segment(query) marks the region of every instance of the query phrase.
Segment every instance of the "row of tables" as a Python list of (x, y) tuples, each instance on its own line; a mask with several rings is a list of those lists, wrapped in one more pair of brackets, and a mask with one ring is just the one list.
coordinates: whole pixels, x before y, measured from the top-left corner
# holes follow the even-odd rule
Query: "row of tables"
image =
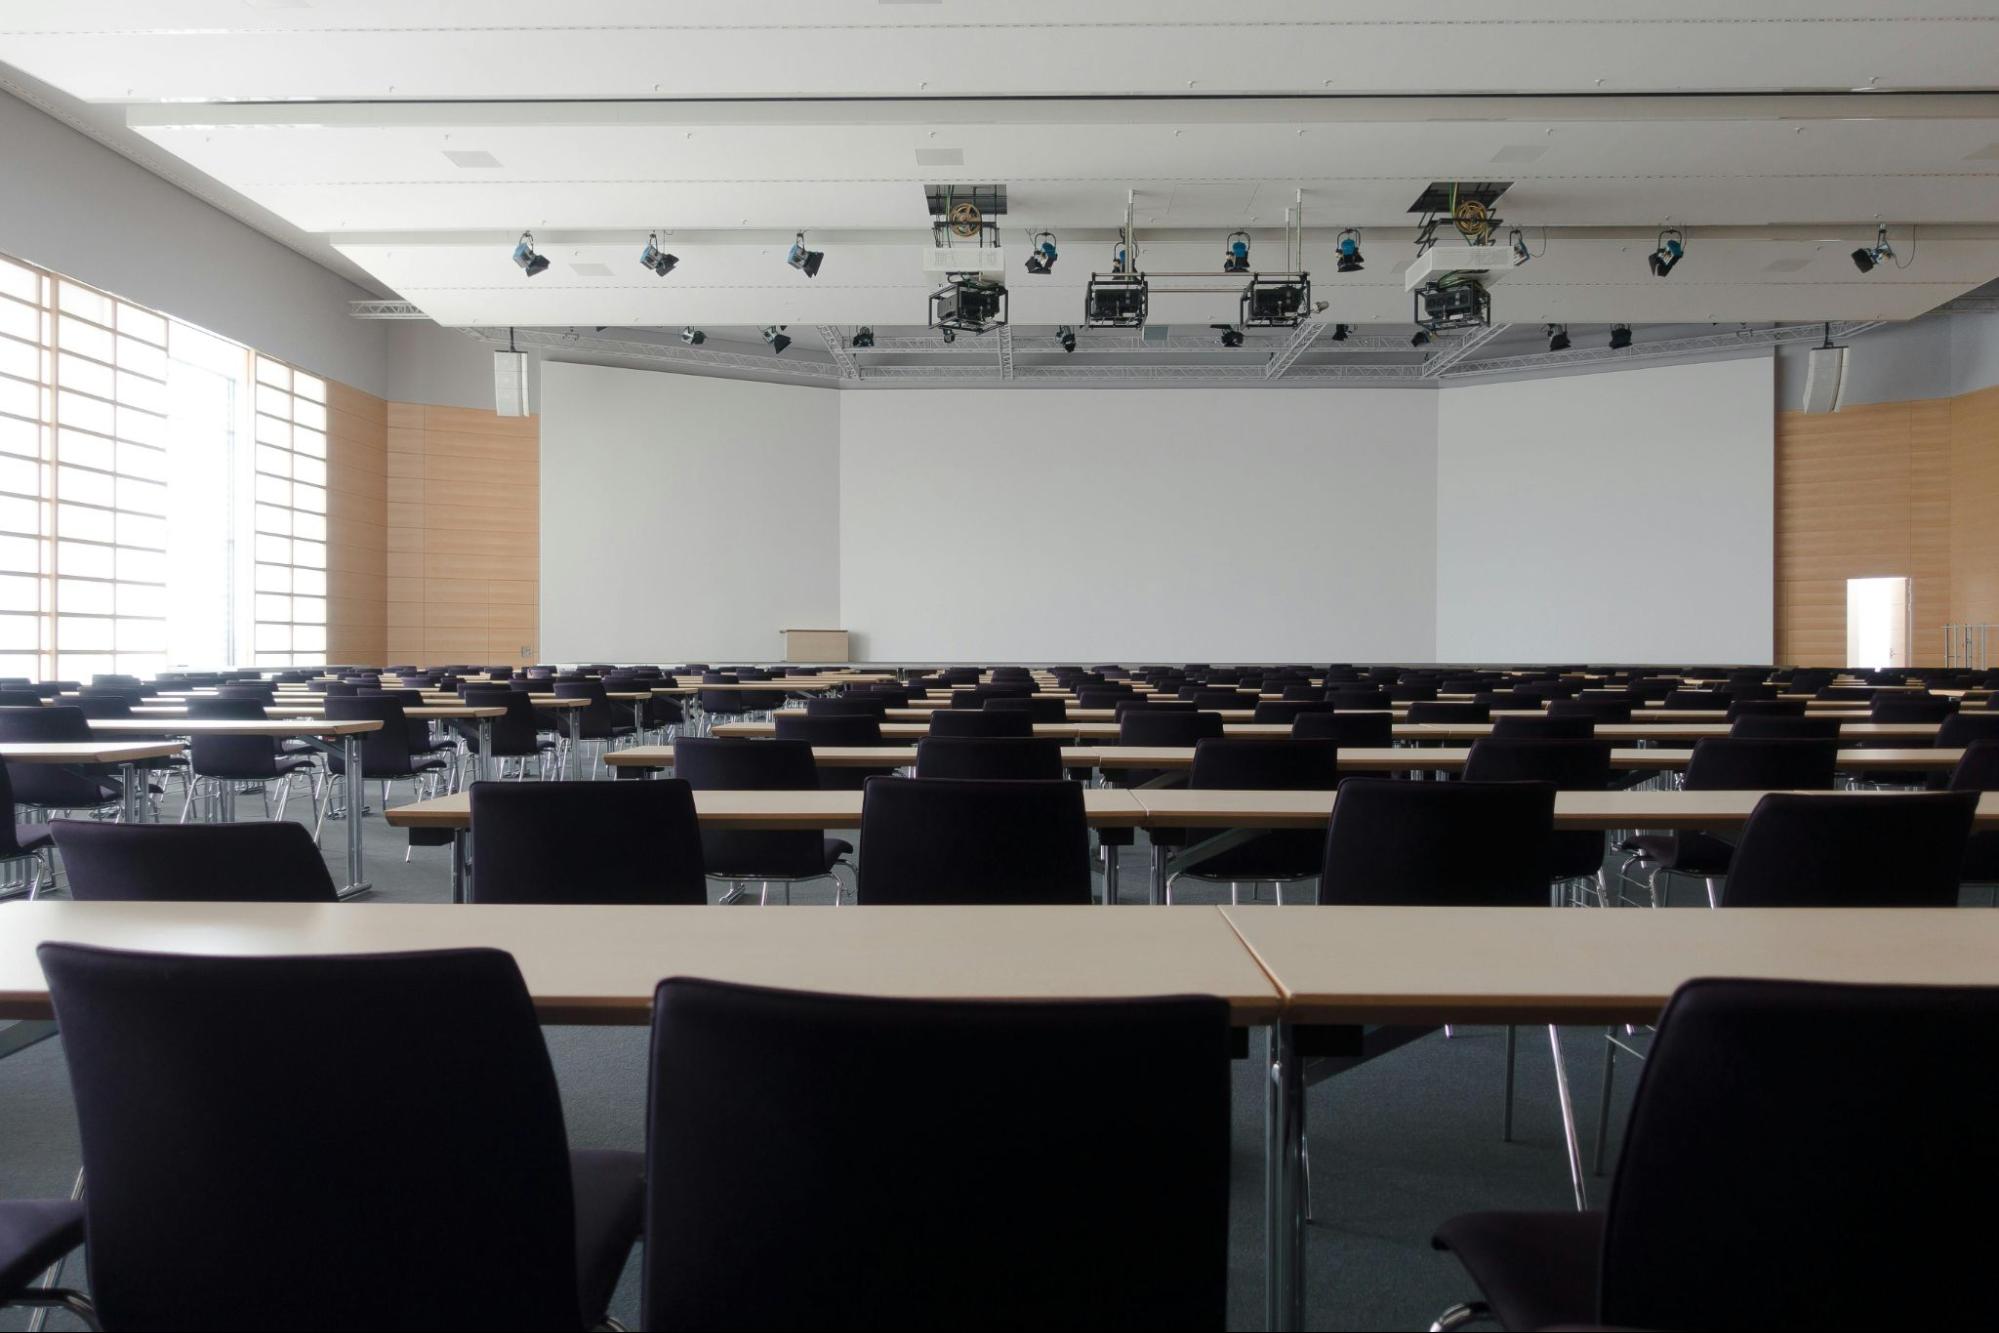
[(389, 905), (78, 903), (46, 900), (0, 906), (0, 1018), (46, 1020), (53, 1015), (35, 947), (46, 940), (168, 952), (277, 956), (485, 947), (507, 950), (517, 961), (544, 1024), (646, 1024), (658, 981), (683, 976), (874, 997), (1002, 1001), (1116, 999), (1195, 993), (1225, 999), (1237, 1026), (1266, 1030), (1265, 1190), (1267, 1326), (1302, 1328), (1304, 1277), (1301, 1162), (1304, 1089), (1299, 1032), (1320, 1025), (1481, 1023), (1598, 1024), (1653, 1022), (1676, 987), (1699, 976), (1748, 976), (1855, 983), (1986, 985), (1995, 981), (1999, 913), (1916, 910), (1733, 909), (1717, 912), (1626, 912), (1574, 909), (1268, 908), (1099, 913), (1044, 907), (846, 907), (833, 910), (727, 912), (695, 907), (604, 907)]

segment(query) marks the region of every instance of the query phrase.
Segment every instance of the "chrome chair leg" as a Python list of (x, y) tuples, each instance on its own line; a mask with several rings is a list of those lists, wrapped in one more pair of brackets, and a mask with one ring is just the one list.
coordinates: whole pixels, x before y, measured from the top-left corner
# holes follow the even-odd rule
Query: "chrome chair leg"
[(1517, 1027), (1509, 1024), (1505, 1030), (1504, 1104), (1502, 1142), (1513, 1142), (1513, 1131), (1516, 1077)]
[(1490, 1319), (1493, 1315), (1490, 1309), (1484, 1302), (1466, 1302), (1451, 1306), (1430, 1325), (1430, 1333), (1449, 1333), (1468, 1324)]
[(1565, 1142), (1577, 1211), (1587, 1210), (1586, 1184), (1574, 1111), (1569, 1088), (1566, 1067), (1561, 1048), (1558, 1027), (1552, 1024), (1548, 1027)]
[(1592, 1174), (1601, 1178), (1604, 1170), (1611, 1119), (1611, 1110), (1615, 1071), (1615, 1060), (1618, 1048), (1615, 1040), (1616, 1030), (1615, 1026), (1605, 1029), (1604, 1068), (1601, 1089), (1596, 1141), (1593, 1150)]

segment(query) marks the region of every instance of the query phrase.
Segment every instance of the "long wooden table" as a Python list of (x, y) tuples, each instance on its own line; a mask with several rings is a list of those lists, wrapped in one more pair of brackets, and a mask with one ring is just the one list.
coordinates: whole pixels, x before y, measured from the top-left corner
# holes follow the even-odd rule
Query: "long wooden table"
[[(1594, 738), (1623, 742), (1655, 741), (1689, 743), (1702, 738), (1729, 736), (1730, 728), (1726, 723), (1689, 723), (1663, 720), (1596, 724)], [(1438, 743), (1474, 741), (1492, 733), (1492, 723), (1394, 723), (1390, 724), (1394, 739)], [(1842, 739), (1927, 741), (1937, 733), (1938, 723), (1879, 724), (1866, 722), (1842, 722)], [(1034, 723), (1033, 732), (1038, 736), (1086, 742), (1117, 741), (1120, 728), (1113, 722)], [(1224, 723), (1224, 733), (1230, 736), (1281, 738), (1292, 735), (1291, 724)], [(716, 737), (755, 738), (775, 736), (775, 723), (721, 723), (711, 729)], [(915, 741), (931, 734), (927, 722), (883, 722), (882, 734), (885, 739)]]

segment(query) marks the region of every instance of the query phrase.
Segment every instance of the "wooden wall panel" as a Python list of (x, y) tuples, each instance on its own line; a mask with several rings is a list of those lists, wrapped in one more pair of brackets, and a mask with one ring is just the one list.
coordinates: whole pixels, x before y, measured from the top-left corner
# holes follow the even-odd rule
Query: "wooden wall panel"
[(1999, 621), (1999, 387), (1950, 399), (1919, 400), (1850, 407), (1831, 414), (1779, 413), (1776, 436), (1776, 649), (1779, 662), (1842, 667), (1845, 663), (1845, 580), (1858, 577), (1899, 576), (1911, 578), (1913, 658), (1916, 665), (1940, 665), (1944, 659), (1943, 626), (1951, 621)]
[(338, 382), (328, 383), (328, 460), (327, 477), (328, 545), (327, 659), (334, 662), (381, 663), (387, 650), (387, 549), (386, 504), (388, 403)]
[(456, 662), (498, 665), (533, 660), (538, 651), (539, 529), (539, 429), (535, 418), (501, 418), (488, 411), (394, 403), (387, 407), (384, 500), (384, 555), (386, 654), (388, 661), (432, 665)]

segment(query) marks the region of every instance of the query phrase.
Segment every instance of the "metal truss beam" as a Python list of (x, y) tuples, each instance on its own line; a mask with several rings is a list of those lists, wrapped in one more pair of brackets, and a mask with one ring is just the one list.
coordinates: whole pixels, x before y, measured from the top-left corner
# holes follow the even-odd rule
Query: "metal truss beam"
[(1279, 379), (1289, 372), (1299, 359), (1331, 326), (1322, 321), (1304, 321), (1295, 328), (1287, 341), (1272, 355), (1263, 368), (1263, 376), (1268, 379)]
[[(540, 330), (518, 330), (513, 333), (515, 345), (539, 349), (586, 352), (629, 360), (648, 361), (691, 370), (718, 369), (751, 371), (775, 378), (814, 383), (839, 380), (838, 368), (833, 362), (801, 359), (781, 360), (777, 357), (647, 341), (571, 335)], [(463, 331), (482, 342), (496, 346), (507, 346), (510, 332), (503, 328), (468, 328)]]
[(426, 320), (431, 318), (414, 303), (401, 300), (378, 300), (369, 299), (349, 301), (349, 317), (372, 320)]
[(1490, 324), (1471, 331), (1464, 336), (1451, 342), (1424, 362), (1425, 375), (1439, 378), (1451, 368), (1507, 331), (1511, 324)]
[(821, 324), (815, 327), (838, 371), (838, 378), (845, 380), (858, 379), (861, 373), (858, 361), (846, 344), (846, 340), (838, 327)]
[[(1667, 339), (1613, 351), (1606, 346), (1572, 349), (1560, 352), (1539, 351), (1520, 355), (1460, 360), (1440, 377), (1454, 379), (1482, 375), (1526, 372), (1574, 366), (1586, 366), (1610, 361), (1627, 362), (1818, 341), (1826, 332), (1825, 324), (1809, 323)], [(1832, 323), (1831, 334), (1834, 338), (1849, 338), (1878, 327), (1886, 321)]]

